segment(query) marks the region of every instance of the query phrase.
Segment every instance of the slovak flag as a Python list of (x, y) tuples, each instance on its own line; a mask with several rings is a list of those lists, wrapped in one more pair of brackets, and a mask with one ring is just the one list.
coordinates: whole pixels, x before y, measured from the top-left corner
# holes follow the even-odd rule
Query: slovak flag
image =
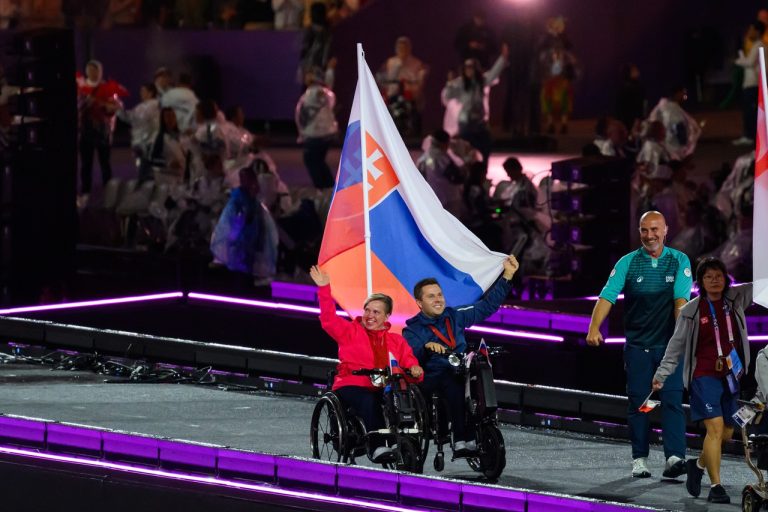
[(318, 260), (320, 267), (330, 275), (334, 299), (353, 318), (359, 315), (366, 297), (373, 292), (388, 294), (394, 300), (394, 310), (390, 320), (393, 332), (400, 332), (406, 319), (420, 312), (412, 295), (413, 286), (424, 277), (437, 278), (449, 303), (458, 305), (476, 302), (501, 273), (506, 255), (491, 251), (457, 219), (447, 212), (417, 169), (391, 118), (358, 43), (358, 80), (341, 156), (334, 193), (328, 216)]
[(490, 366), (490, 360), (489, 355), (488, 348), (483, 337), (481, 340), (478, 349), (478, 353), (483, 355), (488, 361), (488, 362)]
[(757, 130), (755, 164), (754, 193), (753, 224), (753, 301), (768, 308), (768, 267), (766, 263), (768, 259), (768, 233), (763, 227), (768, 214), (768, 118), (766, 117), (765, 100), (768, 95), (768, 82), (766, 78), (765, 48), (759, 48), (760, 84), (758, 95)]
[(397, 360), (394, 355), (390, 351), (389, 353), (389, 357), (390, 369), (391, 373), (394, 373), (395, 368), (399, 368), (399, 365)]

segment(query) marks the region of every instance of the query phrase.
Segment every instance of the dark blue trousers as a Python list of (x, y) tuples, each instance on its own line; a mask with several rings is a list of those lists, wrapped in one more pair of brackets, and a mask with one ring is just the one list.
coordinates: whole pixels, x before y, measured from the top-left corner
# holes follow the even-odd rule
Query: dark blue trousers
[(422, 393), (428, 401), (434, 392), (446, 403), (451, 418), (454, 441), (466, 441), (473, 440), (475, 436), (472, 430), (467, 431), (466, 427), (465, 398), (465, 389), (463, 380), (450, 373), (428, 374), (421, 385)]
[[(365, 426), (367, 431), (377, 430), (385, 427), (382, 407), (383, 399), (381, 390), (372, 390), (357, 386), (344, 386), (333, 391), (339, 398), (345, 408), (351, 408), (357, 416), (361, 418)], [(379, 435), (370, 437), (369, 447), (371, 450), (383, 444), (384, 439)]]
[[(627, 375), (628, 415), (628, 423), (631, 438), (633, 459), (649, 456), (649, 443), (650, 423), (648, 414), (637, 411), (651, 391), (652, 380), (658, 366), (664, 355), (665, 348), (644, 349), (626, 345), (624, 351), (624, 362)], [(662, 389), (658, 393), (662, 409), (662, 432), (665, 457), (676, 456), (685, 459), (685, 416), (682, 405), (683, 383), (682, 378), (683, 362), (681, 361), (674, 373), (667, 378)]]

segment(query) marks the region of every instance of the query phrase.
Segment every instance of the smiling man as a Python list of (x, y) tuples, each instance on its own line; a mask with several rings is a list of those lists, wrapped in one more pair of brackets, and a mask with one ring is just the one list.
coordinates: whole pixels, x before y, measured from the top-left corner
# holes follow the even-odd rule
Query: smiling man
[[(689, 299), (692, 282), (692, 275), (688, 258), (684, 253), (664, 246), (667, 227), (663, 215), (657, 211), (648, 211), (640, 218), (639, 228), (642, 247), (622, 257), (611, 272), (594, 308), (586, 340), (589, 345), (598, 346), (604, 341), (599, 329), (620, 294), (624, 290), (624, 323), (626, 339), (624, 350), (624, 362), (627, 375), (628, 421), (632, 446), (632, 476), (642, 478), (652, 476), (647, 466), (650, 424), (647, 414), (638, 410), (651, 391), (651, 380), (664, 355), (668, 343), (674, 331), (675, 321), (680, 309)], [(667, 380), (664, 387), (659, 393), (662, 406), (663, 439), (666, 464), (663, 474), (664, 478), (676, 478), (685, 472), (685, 417), (682, 405), (682, 375), (681, 366)]]
[(514, 255), (510, 255), (503, 262), (503, 271), (502, 278), (492, 285), (482, 299), (473, 304), (453, 308), (446, 306), (446, 299), (438, 282), (433, 278), (422, 279), (414, 286), (414, 296), (421, 312), (415, 316), (407, 320), (403, 335), (424, 369), (424, 380), (421, 387), (426, 398), (435, 392), (447, 402), (451, 416), (454, 441), (454, 456), (459, 457), (470, 455), (477, 450), (474, 432), (465, 428), (465, 419), (464, 380), (458, 377), (446, 357), (438, 356), (449, 350), (457, 354), (463, 354), (467, 348), (464, 332), (465, 328), (485, 319), (496, 311), (506, 297), (510, 289), (510, 282), (519, 266)]

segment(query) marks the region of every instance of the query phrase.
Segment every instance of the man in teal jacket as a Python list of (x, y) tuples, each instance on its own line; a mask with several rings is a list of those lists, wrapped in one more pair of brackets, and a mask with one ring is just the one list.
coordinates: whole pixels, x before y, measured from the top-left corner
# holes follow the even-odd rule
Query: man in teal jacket
[[(692, 276), (689, 259), (684, 253), (664, 246), (667, 227), (663, 215), (656, 211), (650, 211), (641, 216), (639, 228), (642, 247), (622, 257), (616, 264), (594, 308), (586, 340), (588, 344), (596, 346), (604, 341), (599, 329), (623, 289), (625, 295), (624, 320), (626, 340), (624, 351), (624, 362), (627, 375), (628, 423), (632, 445), (632, 476), (642, 478), (652, 476), (647, 465), (650, 426), (648, 415), (638, 410), (651, 391), (651, 380), (664, 355), (667, 344), (674, 331), (675, 321), (680, 309), (690, 298)], [(662, 408), (662, 427), (666, 464), (663, 477), (676, 478), (685, 472), (685, 417), (682, 405), (682, 366), (667, 379), (664, 389), (659, 392)]]

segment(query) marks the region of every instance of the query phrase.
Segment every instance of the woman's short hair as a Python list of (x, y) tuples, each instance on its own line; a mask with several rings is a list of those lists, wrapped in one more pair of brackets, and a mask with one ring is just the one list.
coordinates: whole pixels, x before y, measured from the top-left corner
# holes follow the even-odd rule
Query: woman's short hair
[(388, 316), (392, 313), (393, 309), (393, 299), (389, 296), (385, 294), (379, 293), (376, 293), (369, 295), (364, 304), (364, 310), (370, 302), (375, 301), (380, 301), (384, 303), (385, 307), (385, 312)]
[(723, 295), (727, 292), (731, 283), (725, 264), (720, 259), (713, 257), (706, 257), (699, 262), (696, 269), (696, 281), (698, 285), (700, 297), (706, 297), (706, 291), (703, 284), (703, 277), (707, 270), (717, 270), (723, 273), (724, 279), (724, 284)]

